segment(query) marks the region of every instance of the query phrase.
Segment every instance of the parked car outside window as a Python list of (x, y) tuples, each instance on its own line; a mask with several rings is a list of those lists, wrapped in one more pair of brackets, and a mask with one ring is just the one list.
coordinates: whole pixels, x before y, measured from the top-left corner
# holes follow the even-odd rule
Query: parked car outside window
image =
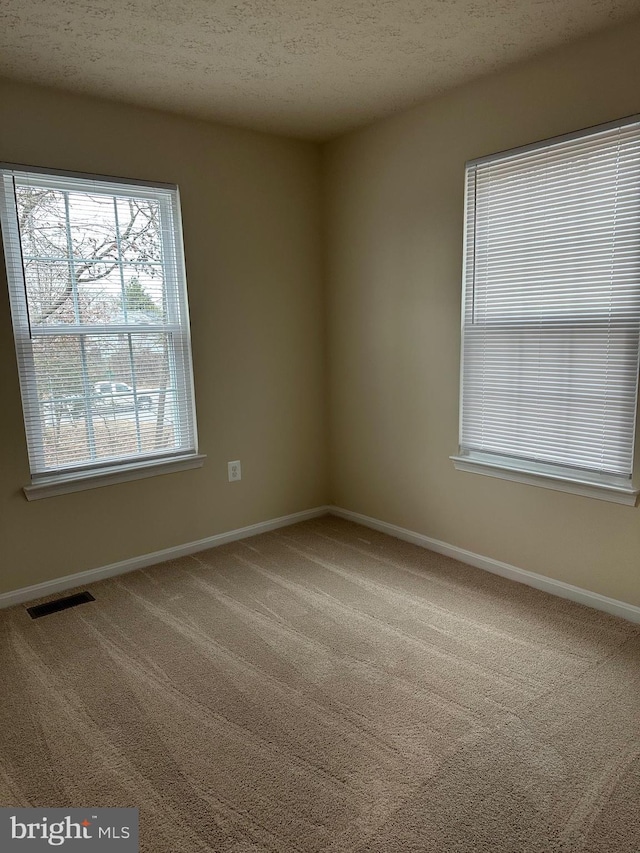
[(149, 409), (152, 405), (152, 395), (144, 390), (139, 390), (135, 393), (129, 385), (121, 382), (98, 382), (94, 387), (95, 394), (93, 400), (95, 410), (108, 409), (131, 409), (136, 407), (140, 409)]

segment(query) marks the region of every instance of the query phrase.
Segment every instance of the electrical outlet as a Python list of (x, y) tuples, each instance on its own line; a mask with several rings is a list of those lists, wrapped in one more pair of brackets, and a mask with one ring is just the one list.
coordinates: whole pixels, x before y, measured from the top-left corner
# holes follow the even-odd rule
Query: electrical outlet
[(228, 478), (229, 482), (237, 481), (241, 480), (242, 476), (241, 469), (241, 463), (239, 459), (235, 461), (228, 461)]

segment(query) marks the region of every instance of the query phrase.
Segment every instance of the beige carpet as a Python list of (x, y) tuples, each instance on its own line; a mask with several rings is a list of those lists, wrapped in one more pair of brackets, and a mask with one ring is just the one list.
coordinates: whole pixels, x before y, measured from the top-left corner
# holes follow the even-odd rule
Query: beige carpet
[(139, 806), (142, 850), (152, 853), (342, 853), (477, 853), (638, 853), (640, 849), (640, 628), (463, 565), (342, 520), (326, 517), (90, 586), (97, 602), (32, 621), (21, 607), (0, 613), (0, 804), (16, 806)]

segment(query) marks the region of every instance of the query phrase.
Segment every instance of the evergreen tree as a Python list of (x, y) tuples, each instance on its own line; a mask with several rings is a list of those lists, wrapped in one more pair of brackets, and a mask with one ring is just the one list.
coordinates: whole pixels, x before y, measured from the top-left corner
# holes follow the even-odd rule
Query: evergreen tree
[(124, 305), (128, 311), (144, 311), (150, 313), (159, 314), (159, 308), (137, 278), (133, 277), (125, 284), (124, 295)]

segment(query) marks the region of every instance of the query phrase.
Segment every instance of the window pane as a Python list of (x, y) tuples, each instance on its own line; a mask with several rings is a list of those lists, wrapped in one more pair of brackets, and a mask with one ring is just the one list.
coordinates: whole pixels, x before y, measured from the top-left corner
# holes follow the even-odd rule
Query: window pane
[(164, 322), (166, 315), (165, 267), (163, 258), (160, 207), (157, 201), (141, 198), (119, 198), (104, 194), (59, 191), (18, 185), (16, 189), (30, 317), (32, 325), (49, 325), (65, 323), (106, 324), (120, 323), (155, 324)]
[(42, 258), (64, 260), (68, 259), (68, 241), (65, 226), (66, 217), (65, 210), (65, 193), (44, 187), (28, 185), (16, 185), (16, 199), (23, 256), (25, 261), (35, 258)]
[(69, 232), (68, 236), (74, 260), (81, 266), (87, 259), (101, 258), (106, 260), (116, 258), (118, 254), (116, 235), (116, 224), (113, 199), (107, 195), (93, 195), (82, 192), (69, 192), (65, 194), (68, 206), (68, 224), (65, 217), (64, 226)]
[(121, 256), (123, 261), (130, 263), (159, 263), (163, 260), (159, 204), (155, 200), (138, 198), (116, 198), (115, 203), (121, 246)]
[(120, 335), (54, 336), (37, 339), (33, 344), (38, 400), (41, 413), (44, 447), (44, 464), (45, 468), (137, 454), (180, 450), (179, 431), (175, 426), (179, 417), (178, 401), (170, 361), (170, 344), (168, 335)]
[(124, 292), (124, 298), (119, 294), (117, 304), (119, 319), (115, 322), (124, 322), (139, 325), (165, 323), (166, 317), (164, 270), (162, 266), (157, 264), (139, 264), (123, 263), (121, 267), (122, 285)]
[(615, 141), (606, 152), (591, 148), (552, 161), (543, 155), (531, 156), (516, 169), (479, 168), (476, 177), (475, 201), (474, 322), (591, 320), (614, 314), (620, 318), (639, 308), (638, 280), (640, 257), (637, 235), (640, 225), (640, 197), (633, 177), (639, 173), (638, 147), (621, 148)]
[(74, 299), (71, 271), (69, 261), (44, 261), (25, 258), (24, 266), (25, 282), (29, 307), (30, 320), (33, 326), (77, 322), (78, 315)]

